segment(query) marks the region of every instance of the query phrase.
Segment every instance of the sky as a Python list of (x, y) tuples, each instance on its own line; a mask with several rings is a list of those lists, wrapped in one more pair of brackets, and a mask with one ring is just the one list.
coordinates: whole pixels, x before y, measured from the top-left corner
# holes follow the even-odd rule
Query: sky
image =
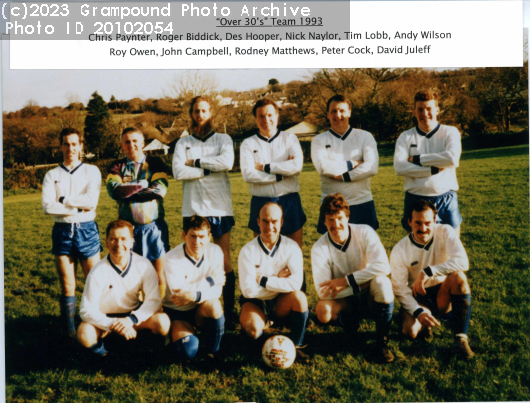
[[(67, 106), (69, 98), (75, 97), (86, 105), (92, 94), (95, 90), (108, 102), (113, 94), (118, 99), (126, 100), (136, 97), (143, 99), (152, 98), (160, 98), (166, 95), (171, 96), (170, 86), (180, 75), (184, 74), (185, 70), (9, 70), (9, 40), (1, 40), (1, 52), (2, 60), (1, 66), (2, 80), (2, 110), (7, 112), (17, 110), (25, 106), (29, 100), (34, 100), (39, 106)], [(227, 89), (238, 91), (243, 91), (266, 86), (269, 79), (276, 78), (281, 83), (286, 83), (293, 80), (304, 80), (311, 76), (312, 71), (308, 69), (287, 69), (271, 69), (205, 70), (211, 75), (215, 77), (219, 85), (219, 90)], [(530, 24), (530, 0), (522, 1), (524, 8), (524, 27), (528, 28)]]

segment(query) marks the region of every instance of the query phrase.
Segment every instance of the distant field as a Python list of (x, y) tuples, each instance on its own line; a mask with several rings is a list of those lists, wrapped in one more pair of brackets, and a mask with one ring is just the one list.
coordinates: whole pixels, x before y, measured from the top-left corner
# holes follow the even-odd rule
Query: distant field
[[(461, 236), (470, 260), (469, 277), (472, 289), (473, 309), (470, 337), (477, 357), (470, 362), (459, 362), (448, 352), (453, 339), (447, 327), (435, 329), (435, 339), (431, 344), (402, 340), (395, 322), (392, 328), (390, 345), (397, 357), (395, 363), (385, 366), (372, 363), (369, 353), (375, 330), (373, 322), (363, 321), (361, 345), (352, 345), (342, 330), (335, 328), (317, 328), (306, 333), (307, 349), (313, 360), (309, 366), (297, 364), (283, 373), (266, 370), (249, 341), (237, 332), (226, 332), (223, 344), (230, 370), (210, 372), (200, 361), (187, 365), (171, 363), (161, 341), (142, 334), (139, 340), (116, 346), (114, 353), (100, 368), (90, 365), (81, 349), (58, 338), (60, 289), (50, 252), (52, 220), (42, 214), (40, 194), (26, 194), (4, 197), (4, 263), (6, 378), (7, 401), (101, 402), (248, 401), (272, 402), (295, 401), (480, 401), (530, 400), (530, 330), (529, 181), (528, 145), (464, 152), (458, 172), (460, 209), (464, 218)], [(399, 224), (403, 198), (403, 181), (394, 174), (391, 155), (381, 156), (379, 172), (371, 181), (381, 229), (377, 232), (389, 254), (394, 244), (405, 235)], [(314, 225), (318, 217), (320, 190), (319, 178), (312, 165), (306, 165), (300, 177), (302, 201), (309, 221), (305, 228), (303, 249), (310, 305), (313, 309), (317, 300), (311, 276), (310, 247), (319, 238)], [(232, 233), (232, 261), (237, 271), (237, 253), (252, 236), (247, 227), (249, 202), (248, 187), (235, 172), (231, 177), (236, 226)], [(181, 242), (181, 185), (171, 180), (165, 204), (172, 248)], [(116, 217), (115, 204), (102, 188), (97, 218), (103, 238), (105, 224)], [(77, 294), (79, 303), (83, 287), (81, 279)]]

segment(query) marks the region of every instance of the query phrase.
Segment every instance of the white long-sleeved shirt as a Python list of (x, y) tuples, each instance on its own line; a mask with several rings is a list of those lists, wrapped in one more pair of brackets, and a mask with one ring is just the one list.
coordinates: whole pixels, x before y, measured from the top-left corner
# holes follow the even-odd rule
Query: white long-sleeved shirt
[[(180, 139), (176, 145), (172, 163), (173, 173), (176, 180), (181, 180), (183, 189), (182, 216), (189, 217), (195, 214), (205, 217), (220, 217), (233, 215), (230, 183), (228, 171), (232, 169), (234, 161), (234, 155), (233, 142), (229, 135), (213, 132), (202, 139), (193, 135)], [(190, 159), (194, 160), (194, 167), (189, 167), (184, 164)]]
[[(292, 133), (278, 131), (273, 137), (267, 138), (257, 134), (250, 137), (243, 141), (240, 151), (240, 164), (243, 178), (245, 182), (249, 183), (249, 191), (252, 196), (269, 197), (277, 197), (300, 191), (298, 176), (301, 172), (303, 167), (303, 153), (298, 138)], [(264, 164), (264, 171), (260, 171), (255, 168), (255, 163)]]
[[(311, 144), (311, 156), (314, 166), (320, 175), (321, 183), (321, 202), (326, 196), (337, 192), (342, 194), (346, 199), (349, 205), (356, 205), (373, 200), (370, 184), (370, 177), (376, 175), (378, 171), (379, 159), (376, 142), (371, 133), (350, 127), (342, 136), (331, 130), (320, 134), (314, 138)], [(354, 169), (351, 161), (360, 161), (364, 162)], [(343, 181), (338, 181), (331, 178), (340, 175)]]
[[(395, 295), (405, 310), (412, 315), (420, 306), (413, 296), (412, 285), (423, 269), (429, 277), (426, 281), (425, 287), (431, 287), (443, 282), (448, 274), (459, 271), (468, 271), (469, 265), (467, 254), (457, 233), (450, 225), (435, 224), (433, 239), (426, 245), (415, 242), (412, 233), (405, 237), (394, 246), (390, 256), (390, 263), (392, 274), (392, 284)], [(425, 270), (428, 266), (430, 269)]]
[[(296, 242), (286, 237), (280, 236), (274, 247), (270, 250), (264, 245), (259, 235), (248, 243), (240, 250), (238, 262), (239, 280), (240, 289), (244, 297), (249, 298), (257, 298), (263, 300), (269, 300), (274, 298), (281, 293), (287, 293), (300, 290), (303, 282), (303, 258), (301, 249)], [(284, 268), (289, 268), (291, 275), (286, 278), (279, 278), (278, 275)]]
[[(461, 153), (461, 136), (457, 129), (452, 126), (440, 125), (428, 134), (424, 133), (416, 127), (402, 133), (396, 143), (394, 159), (394, 168), (397, 176), (404, 176), (404, 188), (406, 192), (422, 196), (438, 196), (450, 191), (459, 189), (456, 174), (456, 169), (459, 165), (459, 161)], [(408, 162), (408, 157), (415, 157), (415, 162)], [(438, 170), (443, 167), (443, 171)]]
[(321, 283), (334, 279), (346, 278), (350, 286), (338, 293), (334, 299), (343, 298), (360, 293), (359, 286), (370, 281), (378, 276), (386, 276), (390, 275), (390, 269), (387, 254), (376, 232), (367, 225), (361, 225), (349, 224), (349, 235), (347, 241), (342, 245), (335, 243), (327, 232), (312, 246), (311, 257), (313, 277), (317, 293), (321, 299), (332, 299), (330, 295), (324, 297)]
[[(52, 215), (55, 222), (60, 223), (74, 223), (89, 222), (94, 220), (96, 216), (96, 208), (98, 203), (101, 186), (101, 174), (99, 170), (96, 166), (87, 164), (80, 162), (77, 166), (70, 170), (62, 164), (46, 173), (43, 184), (42, 195), (42, 205), (44, 214)], [(91, 210), (87, 212), (79, 212), (84, 209)], [(60, 203), (59, 198), (63, 198)]]
[[(87, 278), (80, 309), (80, 315), (82, 320), (106, 331), (110, 331), (110, 326), (115, 322), (117, 318), (108, 318), (106, 314), (124, 313), (131, 312), (137, 319), (139, 324), (150, 318), (162, 306), (157, 273), (149, 260), (132, 252), (128, 263), (123, 271), (116, 266), (108, 255), (97, 263), (91, 270)], [(141, 289), (145, 295), (143, 303), (139, 306), (138, 294)]]
[[(224, 256), (221, 248), (213, 243), (209, 243), (205, 246), (203, 256), (197, 261), (186, 252), (184, 242), (173, 249), (164, 256), (164, 269), (167, 283), (165, 295), (163, 302), (164, 306), (175, 310), (186, 311), (191, 310), (201, 303), (207, 300), (220, 298), (222, 292), (222, 288), (225, 283), (224, 260)], [(170, 297), (174, 290), (188, 291), (194, 293), (196, 297), (195, 301), (183, 306), (178, 306), (174, 304)]]

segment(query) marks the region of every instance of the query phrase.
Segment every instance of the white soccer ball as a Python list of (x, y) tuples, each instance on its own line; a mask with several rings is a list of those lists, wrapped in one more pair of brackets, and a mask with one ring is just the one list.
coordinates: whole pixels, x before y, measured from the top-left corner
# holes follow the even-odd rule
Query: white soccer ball
[(276, 335), (269, 338), (265, 343), (262, 349), (262, 356), (264, 361), (269, 367), (283, 369), (289, 368), (294, 362), (296, 357), (296, 350), (293, 342), (287, 337), (279, 335)]

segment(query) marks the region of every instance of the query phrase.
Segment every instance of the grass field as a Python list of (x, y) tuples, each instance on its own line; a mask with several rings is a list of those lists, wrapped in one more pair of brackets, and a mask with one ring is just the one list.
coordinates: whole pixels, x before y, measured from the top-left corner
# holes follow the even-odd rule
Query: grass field
[[(252, 345), (237, 332), (226, 332), (222, 345), (229, 369), (213, 372), (199, 361), (186, 365), (171, 362), (161, 340), (145, 334), (136, 340), (116, 346), (114, 355), (99, 367), (92, 365), (78, 347), (59, 338), (59, 284), (50, 252), (52, 220), (42, 214), (40, 194), (23, 194), (4, 198), (4, 244), (6, 391), (8, 401), (104, 402), (243, 401), (275, 402), (294, 401), (482, 401), (530, 400), (530, 375), (529, 186), (529, 167), (528, 146), (464, 152), (458, 172), (460, 209), (464, 218), (461, 237), (470, 259), (469, 277), (472, 290), (473, 305), (470, 338), (477, 357), (469, 362), (458, 362), (450, 353), (452, 338), (448, 327), (436, 328), (433, 343), (403, 341), (394, 322), (392, 328), (390, 345), (397, 357), (396, 362), (385, 366), (372, 363), (369, 353), (375, 330), (373, 322), (363, 321), (361, 343), (354, 346), (339, 328), (312, 329), (306, 334), (307, 350), (314, 360), (307, 366), (296, 364), (286, 372), (267, 371)], [(403, 181), (394, 174), (391, 153), (382, 153), (379, 172), (372, 180), (372, 188), (381, 228), (378, 233), (389, 254), (394, 244), (405, 235), (399, 224), (403, 195)], [(318, 175), (310, 164), (300, 176), (302, 199), (307, 216), (303, 248), (310, 306), (314, 308), (317, 296), (311, 280), (310, 247), (318, 238), (315, 228), (318, 212), (320, 187)], [(248, 188), (238, 173), (231, 176), (236, 227), (232, 233), (232, 261), (236, 266), (238, 250), (252, 237), (247, 227), (249, 199)], [(165, 203), (172, 248), (181, 242), (180, 219), (181, 186), (172, 179)], [(106, 223), (116, 217), (115, 205), (102, 188), (97, 219), (102, 232)], [(83, 287), (81, 279), (77, 295), (79, 304)]]

